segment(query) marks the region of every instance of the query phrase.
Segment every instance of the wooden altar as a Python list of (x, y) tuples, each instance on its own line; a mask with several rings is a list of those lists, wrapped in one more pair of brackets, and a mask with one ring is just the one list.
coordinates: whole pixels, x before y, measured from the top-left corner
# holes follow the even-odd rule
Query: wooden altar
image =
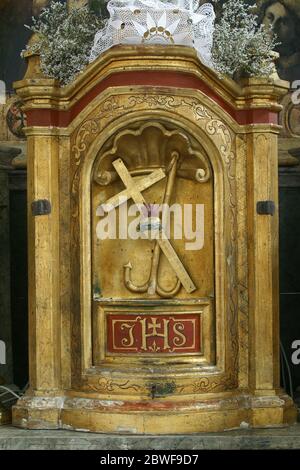
[[(13, 409), (13, 424), (26, 428), (61, 428), (101, 432), (169, 434), (222, 430), (246, 425), (257, 427), (289, 424), (296, 420), (296, 412), (291, 399), (279, 387), (278, 288), (278, 204), (277, 147), (279, 100), (286, 91), (286, 83), (249, 78), (241, 86), (228, 79), (221, 80), (200, 63), (192, 49), (178, 46), (120, 46), (110, 50), (93, 63), (69, 86), (61, 88), (57, 82), (40, 76), (37, 56), (30, 57), (26, 78), (15, 84), (17, 92), (24, 102), (28, 121), (28, 172), (30, 323), (30, 389)], [(200, 215), (192, 232), (200, 238), (197, 245), (187, 236), (176, 236), (175, 214), (170, 216), (172, 229), (170, 238), (161, 231), (161, 218), (152, 208), (172, 204), (184, 209), (182, 216), (198, 207)], [(124, 203), (132, 210), (135, 204), (140, 211), (136, 228), (146, 236), (126, 237), (132, 219), (125, 218)], [(117, 219), (116, 236), (112, 236), (113, 226), (109, 227), (106, 238), (98, 235), (114, 215)], [(149, 237), (146, 232), (155, 226), (161, 237)]]

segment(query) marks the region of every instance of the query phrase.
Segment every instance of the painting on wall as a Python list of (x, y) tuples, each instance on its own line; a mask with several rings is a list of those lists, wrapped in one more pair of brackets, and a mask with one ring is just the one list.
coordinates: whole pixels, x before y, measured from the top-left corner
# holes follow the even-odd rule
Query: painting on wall
[(274, 33), (279, 43), (277, 47), (277, 51), (280, 55), (276, 65), (279, 77), (292, 83), (293, 82), (300, 79), (300, 44), (299, 40), (300, 34), (300, 0), (258, 0), (259, 11), (259, 15), (261, 23), (271, 26)]
[[(299, 40), (300, 34), (300, 0), (246, 0), (244, 1), (253, 6), (257, 12), (260, 25), (261, 23), (271, 27), (272, 33), (276, 36), (278, 44), (276, 50), (279, 54), (279, 58), (276, 64), (278, 74), (281, 79), (293, 82), (300, 79), (300, 44)], [(222, 5), (228, 0), (219, 0), (217, 6), (217, 18), (220, 13)]]

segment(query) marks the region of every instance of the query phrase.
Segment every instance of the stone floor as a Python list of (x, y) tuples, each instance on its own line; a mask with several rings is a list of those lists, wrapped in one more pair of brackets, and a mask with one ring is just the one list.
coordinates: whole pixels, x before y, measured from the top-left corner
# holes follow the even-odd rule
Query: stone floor
[(217, 433), (170, 436), (137, 436), (90, 434), (78, 432), (62, 431), (32, 431), (17, 429), (10, 426), (0, 426), (0, 450), (107, 450), (189, 450), (220, 450), (243, 449), (300, 449), (300, 423), (291, 427), (278, 429), (240, 430)]

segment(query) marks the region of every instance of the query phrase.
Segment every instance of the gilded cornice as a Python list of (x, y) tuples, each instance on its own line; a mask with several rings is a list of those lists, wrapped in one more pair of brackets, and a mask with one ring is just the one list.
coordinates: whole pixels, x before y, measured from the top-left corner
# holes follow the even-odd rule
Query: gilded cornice
[(282, 109), (278, 102), (286, 94), (289, 84), (281, 79), (275, 82), (271, 79), (253, 78), (245, 79), (239, 83), (227, 78), (220, 80), (217, 74), (203, 65), (199, 60), (194, 50), (183, 46), (148, 46), (130, 45), (128, 46), (118, 46), (110, 49), (87, 67), (72, 83), (64, 87), (60, 87), (58, 81), (53, 79), (41, 78), (41, 74), (37, 63), (38, 59), (36, 55), (27, 55), (28, 65), (28, 70), (23, 80), (15, 82), (14, 86), (19, 96), (24, 100), (25, 110), (32, 109), (47, 109), (68, 111), (102, 82), (116, 74), (132, 72), (173, 73), (187, 75), (206, 84), (214, 95), (235, 110), (264, 109), (277, 113)]

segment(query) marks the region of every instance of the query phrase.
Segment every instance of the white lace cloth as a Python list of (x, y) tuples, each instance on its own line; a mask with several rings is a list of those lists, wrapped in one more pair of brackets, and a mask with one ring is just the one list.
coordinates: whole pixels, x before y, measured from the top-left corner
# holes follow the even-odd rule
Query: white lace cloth
[(212, 5), (208, 3), (198, 7), (199, 2), (195, 0), (170, 0), (166, 1), (154, 0), (109, 0), (108, 7), (110, 17), (105, 28), (96, 33), (90, 58), (91, 62), (111, 46), (119, 44), (155, 44), (170, 45), (174, 44), (190, 46), (195, 48), (201, 61), (206, 65), (212, 67), (211, 56), (211, 51), (213, 40), (215, 13)]

